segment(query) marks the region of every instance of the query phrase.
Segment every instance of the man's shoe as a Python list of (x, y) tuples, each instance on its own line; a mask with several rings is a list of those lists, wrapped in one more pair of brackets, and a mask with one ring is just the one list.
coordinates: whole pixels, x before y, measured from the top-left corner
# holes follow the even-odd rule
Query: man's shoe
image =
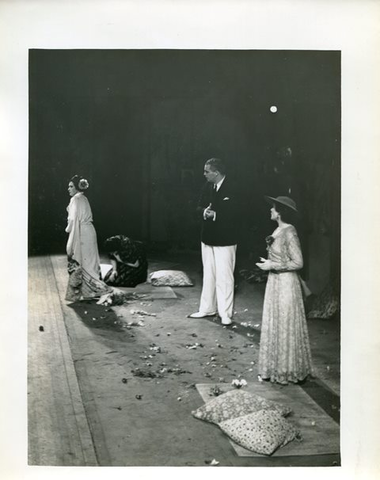
[(216, 312), (213, 313), (198, 312), (188, 315), (188, 318), (202, 318), (214, 316), (216, 315)]
[(228, 325), (232, 324), (232, 320), (228, 317), (222, 317), (221, 321), (222, 325)]

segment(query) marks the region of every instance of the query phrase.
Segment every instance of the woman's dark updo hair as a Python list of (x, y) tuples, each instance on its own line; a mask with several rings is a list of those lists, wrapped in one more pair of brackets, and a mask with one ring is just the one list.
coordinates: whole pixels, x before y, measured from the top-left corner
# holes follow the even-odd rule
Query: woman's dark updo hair
[(72, 182), (77, 191), (82, 191), (86, 190), (89, 186), (88, 181), (83, 177), (78, 175), (74, 175), (71, 179), (70, 181)]
[(121, 250), (123, 244), (128, 243), (129, 239), (120, 235), (116, 235), (111, 237), (105, 240), (104, 247), (107, 253), (113, 252), (117, 252)]
[(297, 212), (287, 206), (277, 202), (275, 202), (274, 205), (275, 210), (279, 213), (283, 222), (288, 223), (293, 225), (296, 223), (298, 216), (297, 217)]

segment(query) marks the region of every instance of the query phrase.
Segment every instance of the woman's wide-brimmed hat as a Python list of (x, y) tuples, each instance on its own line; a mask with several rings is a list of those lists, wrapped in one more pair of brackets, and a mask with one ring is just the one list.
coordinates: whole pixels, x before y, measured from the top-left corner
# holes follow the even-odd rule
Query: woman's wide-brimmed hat
[(278, 203), (286, 206), (293, 210), (293, 211), (298, 212), (297, 207), (295, 201), (290, 198), (291, 197), (284, 196), (272, 197), (268, 196), (264, 196), (265, 199), (268, 203), (273, 204)]

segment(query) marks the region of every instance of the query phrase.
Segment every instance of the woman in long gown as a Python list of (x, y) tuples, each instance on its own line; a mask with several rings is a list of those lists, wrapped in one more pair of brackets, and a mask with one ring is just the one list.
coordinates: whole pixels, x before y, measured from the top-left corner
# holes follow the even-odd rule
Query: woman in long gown
[(285, 384), (291, 382), (296, 383), (304, 380), (309, 375), (313, 375), (313, 368), (300, 279), (298, 272), (303, 266), (303, 258), (299, 240), (296, 229), (289, 221), (289, 217), (297, 211), (295, 202), (288, 197), (265, 197), (273, 206), (271, 210), (271, 220), (276, 221), (278, 226), (271, 236), (267, 237), (268, 259), (261, 258), (258, 267), (269, 272), (264, 299), (259, 358), (259, 376), (264, 380)]
[(69, 235), (66, 247), (68, 258), (69, 281), (66, 296), (66, 300), (72, 301), (97, 298), (112, 291), (100, 278), (101, 274), (96, 232), (93, 223), (92, 211), (88, 200), (83, 192), (87, 189), (89, 185), (87, 180), (76, 175), (69, 181), (68, 190), (71, 200), (67, 208), (68, 214), (68, 221), (66, 231)]

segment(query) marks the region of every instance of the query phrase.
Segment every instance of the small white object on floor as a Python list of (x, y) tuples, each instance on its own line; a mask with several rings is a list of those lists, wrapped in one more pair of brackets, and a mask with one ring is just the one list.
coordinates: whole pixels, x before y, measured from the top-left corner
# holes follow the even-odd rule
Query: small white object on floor
[(101, 305), (111, 305), (112, 303), (112, 294), (108, 293), (103, 295), (102, 295), (98, 301), (97, 300), (96, 304)]

